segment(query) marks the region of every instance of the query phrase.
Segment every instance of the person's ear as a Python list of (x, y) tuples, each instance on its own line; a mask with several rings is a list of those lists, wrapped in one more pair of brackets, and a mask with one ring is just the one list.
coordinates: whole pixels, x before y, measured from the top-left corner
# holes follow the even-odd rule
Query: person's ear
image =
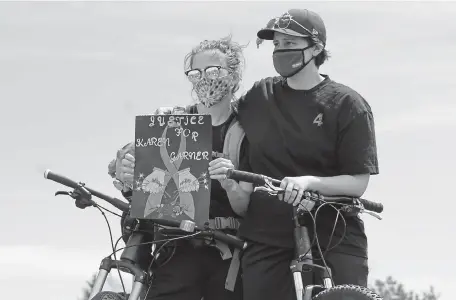
[(313, 49), (313, 56), (315, 57), (319, 55), (323, 50), (324, 48), (322, 44), (321, 43), (317, 43), (317, 45), (316, 43)]

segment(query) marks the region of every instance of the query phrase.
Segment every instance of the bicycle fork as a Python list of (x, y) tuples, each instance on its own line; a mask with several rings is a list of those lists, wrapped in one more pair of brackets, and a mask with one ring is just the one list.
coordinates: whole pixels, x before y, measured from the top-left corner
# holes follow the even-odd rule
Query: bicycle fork
[[(293, 274), (293, 278), (294, 282), (296, 297), (297, 300), (311, 300), (313, 296), (322, 291), (329, 288), (333, 287), (330, 275), (329, 276), (330, 270), (322, 269), (325, 268), (307, 261), (300, 261), (296, 259), (291, 261), (290, 268)], [(321, 275), (323, 279), (323, 286), (319, 285), (308, 285), (304, 288), (302, 277), (303, 272), (312, 272), (316, 270), (316, 273)]]
[(138, 232), (133, 232), (130, 237), (122, 254), (120, 260), (113, 260), (109, 257), (104, 258), (101, 263), (97, 277), (90, 295), (89, 300), (93, 299), (99, 292), (101, 292), (108, 275), (112, 269), (117, 269), (121, 271), (126, 271), (134, 276), (134, 281), (130, 295), (128, 300), (139, 300), (144, 290), (147, 280), (148, 275), (145, 271), (141, 270), (135, 262), (137, 261), (138, 249), (143, 242), (144, 244), (144, 235)]
[[(301, 225), (298, 219), (298, 213), (295, 209), (294, 212), (293, 218), (295, 225), (294, 231), (295, 249), (295, 259), (292, 260), (290, 264), (290, 270), (292, 271), (295, 289), (296, 297), (297, 300), (311, 300), (314, 293), (332, 287), (331, 272), (329, 268), (314, 264), (311, 249), (311, 242), (309, 236), (307, 227), (305, 225)], [(315, 272), (323, 279), (323, 286), (319, 285), (308, 285), (304, 288), (302, 277), (302, 272)]]
[[(97, 294), (101, 292), (106, 280), (109, 273), (112, 268), (126, 269), (131, 270), (135, 273), (137, 273), (132, 270), (136, 267), (129, 262), (123, 261), (116, 261), (109, 258), (105, 258), (102, 262), (100, 268), (90, 295), (89, 300), (93, 299)], [(145, 279), (146, 276), (142, 274), (135, 274), (134, 282), (128, 300), (139, 300), (143, 292), (146, 280)]]

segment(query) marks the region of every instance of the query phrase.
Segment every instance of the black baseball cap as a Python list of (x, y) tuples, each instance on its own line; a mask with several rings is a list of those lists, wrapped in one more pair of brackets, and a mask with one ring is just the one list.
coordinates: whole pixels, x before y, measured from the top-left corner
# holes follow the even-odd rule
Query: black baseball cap
[(291, 9), (281, 16), (270, 20), (266, 28), (260, 30), (257, 34), (258, 38), (265, 40), (273, 40), (275, 32), (279, 32), (287, 35), (303, 37), (311, 37), (320, 41), (325, 45), (326, 43), (326, 29), (322, 18), (316, 13), (306, 9)]

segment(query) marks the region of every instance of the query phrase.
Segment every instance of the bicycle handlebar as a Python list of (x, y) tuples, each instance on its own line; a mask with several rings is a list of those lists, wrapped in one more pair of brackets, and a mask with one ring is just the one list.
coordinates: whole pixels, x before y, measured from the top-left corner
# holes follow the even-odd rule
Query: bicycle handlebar
[[(193, 231), (199, 232), (203, 236), (211, 236), (215, 239), (223, 242), (227, 244), (236, 248), (242, 249), (246, 249), (247, 244), (246, 242), (234, 236), (226, 234), (223, 232), (218, 230), (204, 229), (200, 228), (195, 225)], [(159, 225), (182, 229), (182, 225), (184, 221), (181, 222), (172, 220), (160, 219), (154, 219), (153, 222)], [(186, 232), (189, 233), (191, 232)]]
[(80, 183), (78, 183), (66, 177), (59, 174), (55, 173), (50, 170), (46, 170), (44, 174), (45, 178), (56, 182), (71, 188), (76, 189), (82, 185), (86, 189), (93, 195), (111, 204), (115, 207), (124, 212), (129, 212), (129, 205), (123, 201), (116, 198), (111, 197), (95, 190), (89, 188)]
[[(229, 169), (226, 177), (234, 180), (247, 182), (260, 185), (264, 185), (269, 182), (276, 186), (280, 186), (281, 181), (267, 176), (248, 172)], [(383, 204), (375, 202), (360, 198), (343, 196), (320, 196), (321, 200), (333, 202), (342, 201), (352, 201), (358, 199), (362, 204), (365, 210), (367, 210), (379, 213), (383, 212)]]
[[(55, 173), (50, 170), (46, 170), (44, 174), (45, 179), (48, 179), (66, 186), (74, 189), (78, 189), (82, 186), (87, 190), (93, 195), (111, 204), (120, 210), (124, 212), (129, 212), (129, 205), (123, 201), (106, 195), (102, 193), (87, 187), (82, 183), (78, 183), (62, 175)], [(211, 236), (215, 239), (224, 242), (229, 245), (240, 249), (244, 249), (246, 247), (246, 243), (240, 239), (236, 237), (226, 234), (221, 231), (217, 230), (212, 230), (202, 229), (195, 226), (194, 231), (200, 232), (200, 235), (207, 236)], [(161, 219), (154, 219), (153, 222), (159, 225), (172, 227), (179, 228), (181, 227), (181, 222), (177, 221)]]

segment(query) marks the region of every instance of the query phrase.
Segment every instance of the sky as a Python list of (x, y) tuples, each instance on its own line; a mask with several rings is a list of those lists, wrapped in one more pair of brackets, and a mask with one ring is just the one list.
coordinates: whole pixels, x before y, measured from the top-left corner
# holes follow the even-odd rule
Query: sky
[[(248, 90), (256, 80), (276, 74), (272, 62), (272, 45), (265, 43), (257, 50), (255, 43), (256, 33), (271, 18), (280, 15), (290, 8), (301, 7), (317, 11), (326, 22), (328, 40), (327, 47), (333, 56), (321, 67), (321, 72), (359, 92), (370, 103), (375, 117), (380, 174), (372, 177), (364, 198), (384, 203), (383, 221), (364, 215), (369, 246), (370, 282), (392, 275), (409, 289), (424, 290), (432, 283), (441, 294), (441, 300), (451, 300), (456, 274), (453, 215), (456, 208), (453, 193), (456, 163), (456, 87), (454, 83), (456, 64), (456, 2), (230, 2), (195, 3), (173, 2), (0, 2), (0, 142), (1, 190), (0, 285), (4, 298), (49, 300), (78, 299), (85, 282), (96, 271), (102, 258), (111, 252), (107, 225), (98, 209), (76, 209), (73, 199), (53, 196), (62, 186), (43, 178), (44, 170), (50, 169), (112, 196), (120, 197), (107, 173), (107, 165), (119, 148), (134, 138), (134, 116), (152, 112), (156, 107), (190, 103), (190, 86), (183, 73), (183, 57), (202, 40), (219, 38), (232, 34), (234, 40), (246, 45), (244, 79), (239, 95)], [(109, 217), (116, 239), (120, 232), (118, 218)], [(118, 289), (114, 278), (106, 288)]]

